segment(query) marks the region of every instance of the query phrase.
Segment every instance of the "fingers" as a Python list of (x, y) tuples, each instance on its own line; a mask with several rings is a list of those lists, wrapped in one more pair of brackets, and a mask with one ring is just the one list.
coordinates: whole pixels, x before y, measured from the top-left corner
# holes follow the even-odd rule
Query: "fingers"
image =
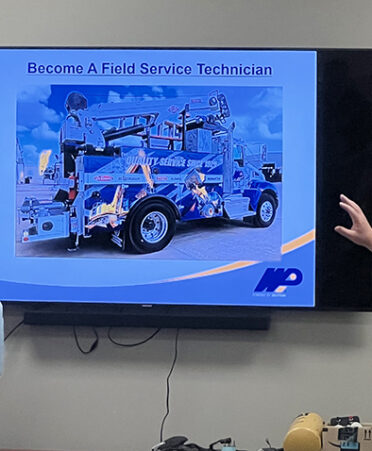
[(342, 194), (341, 193), (340, 198), (341, 202), (351, 206), (353, 208), (357, 211), (361, 211), (361, 209), (357, 203), (347, 197), (346, 195)]
[(345, 210), (350, 216), (354, 224), (360, 222), (361, 218), (361, 211), (355, 209), (354, 207), (347, 203), (341, 202), (339, 204), (341, 208)]
[(355, 234), (355, 232), (342, 226), (336, 226), (334, 230), (341, 235), (346, 238), (353, 241)]

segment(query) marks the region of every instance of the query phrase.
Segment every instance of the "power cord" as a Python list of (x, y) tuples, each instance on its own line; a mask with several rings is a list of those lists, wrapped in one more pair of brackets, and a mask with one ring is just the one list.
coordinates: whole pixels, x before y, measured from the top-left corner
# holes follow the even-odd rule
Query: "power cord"
[(24, 320), (22, 320), (14, 326), (5, 336), (4, 338), (4, 342), (20, 327), (24, 324)]
[(98, 346), (99, 340), (99, 336), (97, 331), (95, 327), (92, 327), (93, 333), (94, 331), (95, 338), (94, 342), (93, 342), (89, 348), (90, 349), (85, 350), (81, 347), (77, 334), (76, 326), (74, 324), (73, 328), (73, 332), (75, 340), (76, 345), (80, 352), (85, 355), (92, 353)]
[(169, 399), (170, 401), (170, 378), (174, 370), (178, 355), (178, 345), (179, 333), (179, 329), (176, 330), (176, 331), (174, 347), (174, 356), (172, 364), (166, 380), (166, 413), (163, 418), (161, 423), (160, 432), (160, 442), (163, 442), (163, 433), (165, 422), (170, 412)]
[[(95, 335), (95, 340), (87, 350), (83, 349), (81, 345), (78, 338), (76, 326), (73, 326), (73, 331), (76, 345), (80, 352), (85, 355), (89, 354), (95, 350), (98, 346), (99, 340), (99, 336), (97, 331), (95, 327), (91, 327)], [(132, 343), (122, 343), (118, 342), (112, 338), (111, 331), (113, 327), (109, 327), (107, 335), (109, 340), (114, 344), (118, 346), (125, 347), (133, 347), (141, 345), (149, 341), (153, 338), (159, 333), (161, 329), (157, 329), (148, 337), (138, 342)]]
[(112, 338), (111, 331), (114, 327), (110, 327), (108, 330), (107, 336), (109, 340), (109, 341), (118, 346), (125, 347), (134, 347), (139, 346), (148, 342), (156, 336), (161, 330), (161, 328), (156, 329), (150, 336), (138, 342), (130, 343), (123, 343), (119, 342)]

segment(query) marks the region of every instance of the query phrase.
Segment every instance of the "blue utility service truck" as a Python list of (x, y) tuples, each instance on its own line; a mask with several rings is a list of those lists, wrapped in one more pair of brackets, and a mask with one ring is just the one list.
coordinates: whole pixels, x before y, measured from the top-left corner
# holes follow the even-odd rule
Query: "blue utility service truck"
[[(112, 241), (123, 249), (129, 248), (139, 253), (148, 253), (162, 250), (172, 239), (176, 230), (176, 222), (217, 217), (246, 220), (259, 227), (269, 227), (274, 220), (278, 206), (278, 193), (275, 185), (265, 180), (261, 171), (249, 162), (249, 154), (244, 151), (244, 146), (234, 146), (234, 122), (227, 124), (230, 113), (225, 94), (215, 91), (203, 102), (190, 102), (179, 108), (177, 121), (168, 120), (158, 121), (162, 101), (108, 103), (88, 106), (86, 98), (79, 92), (70, 93), (66, 101), (67, 115), (60, 132), (60, 160), (62, 165), (58, 188), (53, 200), (40, 200), (31, 196), (25, 198), (19, 213), (21, 220), (28, 221), (28, 228), (23, 231), (21, 241), (25, 243), (67, 237), (71, 238), (69, 250), (77, 249), (80, 239), (91, 237), (95, 227), (105, 228), (111, 235)], [(104, 128), (101, 124), (112, 124), (115, 120), (116, 126)]]

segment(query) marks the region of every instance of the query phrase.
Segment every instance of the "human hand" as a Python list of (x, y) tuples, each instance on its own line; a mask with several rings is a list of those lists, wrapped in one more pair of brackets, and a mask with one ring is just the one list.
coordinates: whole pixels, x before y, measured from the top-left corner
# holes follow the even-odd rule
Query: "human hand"
[(340, 201), (339, 206), (343, 209), (349, 214), (352, 221), (352, 227), (349, 229), (345, 227), (341, 226), (336, 226), (335, 231), (346, 238), (350, 240), (354, 243), (358, 245), (363, 246), (372, 251), (372, 228), (369, 223), (361, 208), (353, 201), (344, 195), (342, 193), (340, 196)]

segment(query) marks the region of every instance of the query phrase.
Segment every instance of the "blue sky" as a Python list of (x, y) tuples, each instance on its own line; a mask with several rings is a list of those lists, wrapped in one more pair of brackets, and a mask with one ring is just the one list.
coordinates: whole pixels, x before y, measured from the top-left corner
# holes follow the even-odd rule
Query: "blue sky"
[[(85, 95), (88, 100), (88, 106), (99, 103), (116, 102), (132, 102), (158, 100), (165, 100), (164, 110), (160, 111), (160, 120), (167, 118), (176, 121), (180, 110), (174, 107), (179, 107), (191, 99), (206, 96), (216, 89), (226, 95), (232, 116), (227, 121), (227, 126), (234, 120), (236, 124), (234, 136), (243, 139), (248, 142), (257, 142), (267, 144), (269, 152), (282, 152), (282, 89), (274, 87), (263, 88), (245, 87), (178, 86), (174, 87), (158, 86), (113, 86), (51, 85), (27, 86), (19, 92), (17, 100), (17, 136), (23, 151), (26, 166), (37, 167), (40, 153), (44, 150), (51, 149), (53, 153), (49, 162), (53, 163), (59, 151), (59, 130), (66, 115), (65, 101), (69, 93), (73, 91), (78, 91)], [(100, 123), (103, 129), (114, 125), (109, 123)], [(175, 111), (172, 115), (168, 108), (173, 105)]]

